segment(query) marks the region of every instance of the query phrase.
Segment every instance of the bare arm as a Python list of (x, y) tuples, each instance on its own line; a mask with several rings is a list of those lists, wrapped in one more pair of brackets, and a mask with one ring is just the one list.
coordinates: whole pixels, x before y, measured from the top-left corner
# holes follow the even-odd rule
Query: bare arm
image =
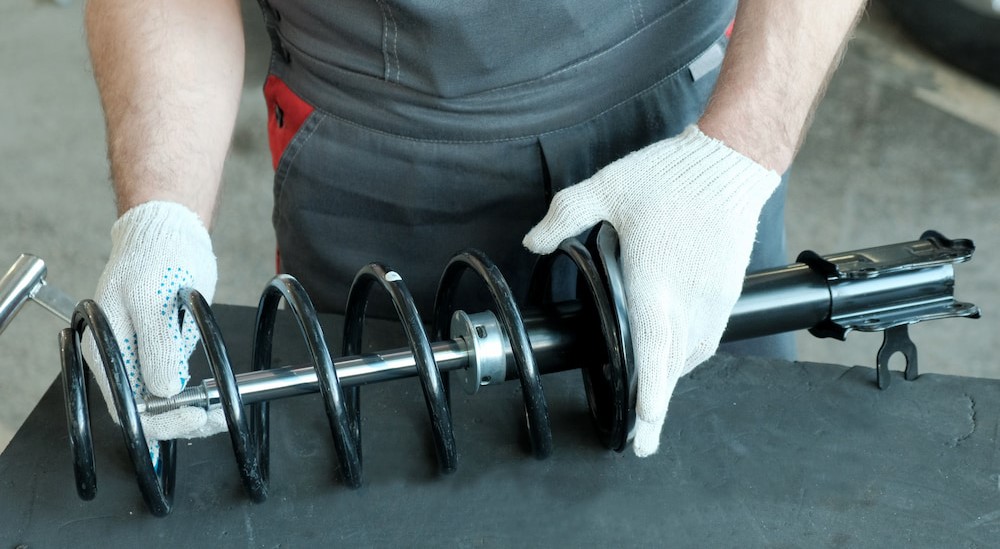
[(855, 24), (864, 5), (864, 0), (840, 0), (836, 1), (740, 0), (733, 35), (716, 88), (699, 125), (705, 134), (714, 137), (778, 173), (787, 170), (805, 134), (815, 107), (839, 59), (848, 35)]
[(221, 181), (222, 169), (235, 122), (243, 76), (244, 46), (240, 8), (238, 0), (89, 0), (85, 20), (92, 61), (106, 119), (109, 157), (119, 216), (137, 204), (152, 200), (165, 200), (182, 203), (199, 215), (206, 226), (210, 226)]

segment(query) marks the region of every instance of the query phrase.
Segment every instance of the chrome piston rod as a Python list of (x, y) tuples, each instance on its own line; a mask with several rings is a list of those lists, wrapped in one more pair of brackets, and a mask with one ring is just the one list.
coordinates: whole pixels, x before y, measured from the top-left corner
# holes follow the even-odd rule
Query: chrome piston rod
[[(476, 374), (462, 382), (470, 393), (482, 386), (500, 383), (517, 378), (507, 340), (493, 314), (487, 311), (478, 314), (462, 315), (465, 327), (455, 339), (433, 343), (431, 347), (435, 362), (441, 372), (464, 371)], [(553, 316), (532, 315), (524, 318), (535, 358), (542, 374), (574, 369), (575, 365), (563, 358), (575, 343), (574, 330), (579, 304), (567, 303), (560, 306), (561, 314)], [(311, 365), (298, 365), (238, 374), (236, 378), (240, 395), (245, 404), (315, 393), (320, 389), (315, 368)], [(407, 347), (375, 353), (334, 359), (334, 366), (342, 387), (351, 387), (417, 376), (415, 357)], [(186, 389), (174, 397), (164, 398), (152, 397), (136, 404), (140, 412), (159, 413), (185, 406), (213, 407), (221, 401), (215, 379), (206, 379), (197, 385)]]
[[(822, 257), (804, 251), (799, 263), (751, 274), (745, 279), (743, 292), (731, 315), (722, 341), (733, 341), (805, 329), (820, 337), (844, 338), (850, 331), (883, 331), (923, 321), (952, 317), (979, 317), (978, 307), (954, 300), (954, 263), (968, 261), (974, 249), (968, 240), (951, 241), (930, 232), (923, 240)], [(451, 326), (454, 339), (432, 344), (434, 358), (441, 371), (464, 370), (466, 391), (473, 392), (480, 387), (517, 378), (508, 344), (491, 312), (469, 315)], [(542, 374), (576, 368), (571, 354), (580, 341), (585, 313), (579, 302), (556, 304), (550, 312), (528, 312), (524, 318), (533, 352)], [(279, 368), (236, 375), (238, 390), (245, 404), (317, 392), (319, 387), (313, 366)], [(333, 360), (341, 384), (348, 387), (418, 375), (414, 358), (407, 348)], [(211, 407), (219, 403), (219, 391), (211, 378), (170, 398), (150, 398), (139, 404), (141, 412), (157, 413), (183, 406)]]

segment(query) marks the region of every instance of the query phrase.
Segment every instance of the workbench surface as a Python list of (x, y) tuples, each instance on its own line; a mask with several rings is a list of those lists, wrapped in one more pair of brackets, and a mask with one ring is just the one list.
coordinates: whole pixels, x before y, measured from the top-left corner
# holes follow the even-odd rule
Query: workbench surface
[[(579, 372), (566, 372), (543, 377), (554, 432), (554, 456), (539, 462), (528, 453), (519, 385), (511, 382), (468, 397), (455, 386), (452, 409), (460, 462), (456, 474), (438, 474), (425, 404), (416, 378), (362, 388), (364, 486), (354, 491), (341, 484), (323, 406), (318, 394), (277, 401), (271, 406), (272, 432), (270, 499), (262, 504), (251, 503), (243, 491), (227, 436), (178, 443), (178, 475), (174, 508), (167, 518), (152, 517), (141, 501), (121, 439), (93, 384), (91, 401), (98, 466), (98, 493), (95, 501), (82, 502), (75, 493), (60, 382), (55, 382), (0, 457), (0, 547), (134, 546), (211, 547), (389, 546), (590, 547), (657, 546), (684, 547), (1000, 547), (1000, 381), (928, 374), (908, 383), (896, 371), (888, 391), (877, 390), (872, 368), (748, 359), (719, 355), (680, 381), (674, 396), (659, 454), (645, 459), (603, 450), (591, 427)], [(241, 307), (215, 307), (235, 365), (247, 365), (254, 310)], [(274, 359), (281, 364), (303, 363), (305, 354), (296, 329), (284, 319), (279, 325)], [(400, 331), (391, 324), (373, 323), (369, 343), (376, 348)], [(338, 319), (326, 318), (327, 338), (339, 341)], [(194, 369), (206, 370), (199, 350)]]

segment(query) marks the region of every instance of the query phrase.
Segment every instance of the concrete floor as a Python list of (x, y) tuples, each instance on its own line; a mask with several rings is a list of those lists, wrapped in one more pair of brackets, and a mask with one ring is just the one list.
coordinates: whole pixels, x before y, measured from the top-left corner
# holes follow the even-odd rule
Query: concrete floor
[[(982, 306), (982, 320), (947, 320), (916, 326), (911, 332), (920, 349), (922, 371), (982, 377), (1000, 377), (998, 354), (1000, 295), (992, 278), (1000, 265), (1000, 222), (996, 216), (1000, 187), (1000, 93), (928, 56), (902, 35), (877, 4), (864, 19), (822, 105), (794, 169), (788, 221), (792, 253), (808, 248), (827, 253), (916, 239), (925, 229), (934, 228), (951, 237), (974, 238), (979, 250), (973, 262), (958, 268), (958, 296)], [(0, 7), (0, 125), (0, 164), (3, 168), (0, 245), (0, 272), (22, 252), (36, 253), (49, 263), (49, 281), (77, 297), (90, 296), (109, 253), (109, 231), (114, 215), (104, 150), (103, 122), (85, 48), (80, 3), (6, 0)], [(220, 275), (216, 302), (254, 305), (261, 287), (272, 274), (274, 241), (270, 225), (271, 176), (261, 87), (266, 47), (253, 6), (247, 2), (252, 43), (248, 56), (248, 78), (214, 236)], [(0, 450), (59, 372), (56, 337), (62, 323), (30, 304), (0, 338)], [(872, 365), (881, 338), (874, 334), (854, 334), (844, 343), (800, 336), (800, 357), (805, 361)]]

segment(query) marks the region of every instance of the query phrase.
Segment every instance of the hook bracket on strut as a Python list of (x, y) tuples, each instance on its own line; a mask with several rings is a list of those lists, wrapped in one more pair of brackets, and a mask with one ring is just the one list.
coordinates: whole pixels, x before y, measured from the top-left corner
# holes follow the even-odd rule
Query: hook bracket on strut
[(908, 381), (915, 380), (918, 376), (918, 355), (916, 346), (910, 338), (908, 332), (908, 324), (890, 328), (884, 331), (884, 341), (877, 354), (877, 366), (876, 370), (877, 382), (879, 389), (887, 389), (891, 380), (889, 369), (889, 359), (898, 352), (904, 356), (906, 363), (903, 377)]
[[(888, 363), (890, 357), (899, 351), (906, 359), (905, 380), (914, 380), (918, 377), (917, 350), (908, 333), (908, 325), (924, 321), (956, 317), (980, 318), (980, 310), (976, 305), (955, 300), (953, 265), (970, 260), (975, 250), (973, 242), (967, 239), (949, 239), (935, 231), (925, 231), (918, 241), (872, 248), (823, 257), (811, 251), (803, 251), (797, 259), (818, 274), (825, 276), (830, 294), (830, 308), (828, 317), (808, 330), (816, 337), (828, 337), (844, 340), (850, 331), (884, 332), (884, 342), (877, 354), (877, 382), (880, 389), (886, 389), (890, 382)], [(914, 279), (916, 291), (902, 291), (893, 286), (893, 281), (906, 277)], [(870, 299), (875, 294), (882, 295), (881, 300)]]

